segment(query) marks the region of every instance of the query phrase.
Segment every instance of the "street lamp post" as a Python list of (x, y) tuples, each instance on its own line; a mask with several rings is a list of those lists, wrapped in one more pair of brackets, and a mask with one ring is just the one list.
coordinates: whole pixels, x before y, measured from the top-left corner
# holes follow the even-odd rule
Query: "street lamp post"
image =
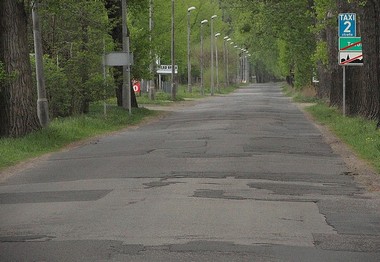
[(251, 56), (251, 55), (248, 51), (247, 54), (247, 76), (248, 82), (251, 82), (251, 66), (249, 61)]
[(174, 9), (175, 11), (174, 4), (174, 0), (172, 0), (172, 8), (171, 17), (172, 15), (171, 22), (171, 62), (172, 66), (171, 77), (171, 94), (172, 100), (175, 100), (176, 98), (176, 94), (175, 75), (175, 50), (174, 39), (175, 35), (174, 18)]
[(236, 83), (239, 84), (239, 82), (240, 78), (239, 80), (240, 73), (239, 69), (240, 65), (240, 61), (239, 50), (240, 50), (237, 45), (233, 46), (237, 49), (237, 53), (236, 68)]
[(218, 52), (217, 43), (217, 39), (220, 35), (220, 33), (216, 33), (215, 36), (215, 54), (216, 58), (215, 56), (216, 64), (216, 89), (219, 91), (217, 92), (221, 91), (219, 89), (219, 74), (218, 63), (219, 65), (218, 60)]
[(187, 38), (187, 52), (188, 76), (188, 90), (191, 94), (192, 90), (191, 81), (191, 69), (190, 52), (190, 12), (196, 9), (194, 6), (191, 7), (186, 10), (188, 11), (187, 18), (187, 27), (188, 31)]
[(244, 53), (245, 59), (245, 80), (247, 84), (249, 81), (249, 69), (248, 58), (248, 54), (249, 54), (248, 50), (245, 50), (245, 55)]
[(201, 22), (201, 92), (203, 96), (204, 94), (204, 82), (203, 75), (204, 63), (203, 46), (203, 25), (209, 22), (207, 21), (209, 20), (204, 20), (202, 21)]
[(211, 96), (215, 95), (214, 94), (214, 53), (213, 55), (214, 49), (214, 41), (213, 24), (213, 19), (217, 18), (217, 15), (213, 15), (211, 18)]
[(241, 79), (242, 83), (245, 83), (245, 51), (242, 47), (240, 50), (241, 50), (241, 57), (240, 62), (241, 70), (240, 75), (241, 73)]
[(38, 98), (37, 103), (37, 115), (40, 123), (42, 127), (48, 127), (50, 120), (49, 116), (48, 103), (46, 92), (44, 72), (43, 63), (43, 57), (41, 31), (41, 27), (39, 21), (38, 9), (39, 1), (32, 1), (32, 15), (33, 25), (34, 45), (35, 49), (36, 69), (37, 91)]
[[(130, 72), (130, 65), (126, 65), (128, 66), (123, 66), (123, 77), (122, 98), (122, 104), (123, 108), (127, 109), (128, 108), (130, 116), (132, 113), (131, 103)], [(127, 28), (127, 5), (126, 0), (122, 0), (122, 36), (123, 34), (122, 43), (123, 52), (126, 52), (128, 55), (130, 50), (129, 42), (129, 38)]]
[(225, 78), (225, 86), (227, 87), (229, 85), (228, 82), (228, 57), (227, 42), (231, 40), (228, 36), (225, 36), (224, 39), (223, 45), (224, 49), (223, 54), (224, 70)]
[[(152, 58), (152, 49), (150, 49), (149, 54), (149, 55), (151, 62), (149, 67), (150, 75), (148, 83), (149, 93), (149, 98), (152, 100), (154, 100), (154, 92), (155, 88), (154, 83), (154, 72), (153, 74), (154, 66), (154, 62)], [(153, 4), (152, 0), (150, 0), (149, 5), (149, 40), (151, 45), (152, 43), (152, 37), (153, 21), (152, 16), (153, 18)]]

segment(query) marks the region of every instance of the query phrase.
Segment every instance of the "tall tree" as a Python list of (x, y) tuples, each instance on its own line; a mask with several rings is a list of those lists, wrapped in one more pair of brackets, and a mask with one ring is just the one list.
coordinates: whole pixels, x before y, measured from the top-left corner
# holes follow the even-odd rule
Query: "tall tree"
[(364, 93), (360, 102), (360, 109), (359, 113), (369, 118), (378, 118), (380, 123), (380, 4), (378, 0), (368, 0), (363, 7), (361, 29), (363, 45), (363, 56), (365, 61), (364, 66), (365, 74), (363, 74), (363, 85)]
[(4, 70), (8, 77), (0, 83), (0, 136), (4, 136), (17, 137), (22, 136), (40, 128), (40, 125), (37, 117), (36, 96), (36, 91), (33, 87), (32, 75), (29, 55), (27, 31), (27, 18), (24, 5), (24, 1), (17, 0), (0, 0), (0, 60), (4, 65)]

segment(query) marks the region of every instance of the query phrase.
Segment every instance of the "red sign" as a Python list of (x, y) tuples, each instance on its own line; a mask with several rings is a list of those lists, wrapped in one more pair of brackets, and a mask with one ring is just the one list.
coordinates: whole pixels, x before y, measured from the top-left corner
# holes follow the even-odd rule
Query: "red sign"
[(139, 81), (133, 81), (133, 89), (135, 93), (140, 93), (141, 91), (141, 86)]

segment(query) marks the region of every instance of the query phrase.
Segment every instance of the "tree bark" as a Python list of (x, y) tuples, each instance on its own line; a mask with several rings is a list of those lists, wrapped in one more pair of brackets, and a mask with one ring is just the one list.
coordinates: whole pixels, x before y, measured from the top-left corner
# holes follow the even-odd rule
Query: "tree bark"
[(338, 43), (337, 39), (338, 33), (336, 22), (332, 25), (332, 21), (336, 21), (335, 15), (334, 13), (334, 17), (329, 17), (329, 24), (326, 29), (326, 38), (329, 58), (329, 62), (328, 69), (330, 75), (326, 77), (328, 82), (329, 78), (331, 83), (330, 90), (330, 106), (336, 106), (341, 107), (342, 103), (342, 68), (338, 64)]
[(380, 5), (378, 0), (373, 0), (371, 1), (367, 1), (365, 6), (363, 7), (362, 18), (362, 22), (360, 26), (362, 38), (363, 56), (364, 63), (363, 68), (365, 72), (362, 82), (363, 84), (363, 91), (362, 98), (360, 102), (360, 114), (371, 119), (380, 119), (380, 45)]
[(36, 98), (36, 91), (33, 87), (32, 77), (27, 38), (27, 18), (24, 7), (24, 2), (17, 0), (0, 0), (0, 59), (4, 64), (6, 73), (10, 76), (8, 80), (2, 83), (0, 89), (0, 137), (20, 137), (40, 128), (40, 126), (37, 115)]

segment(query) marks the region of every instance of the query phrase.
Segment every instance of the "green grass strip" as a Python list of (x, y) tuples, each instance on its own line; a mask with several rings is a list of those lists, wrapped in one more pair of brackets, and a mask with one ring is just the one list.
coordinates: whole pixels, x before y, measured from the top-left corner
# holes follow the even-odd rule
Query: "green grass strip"
[(121, 108), (114, 106), (109, 106), (107, 110), (107, 116), (103, 115), (103, 107), (100, 103), (91, 107), (91, 113), (84, 115), (73, 117), (54, 119), (48, 127), (32, 133), (22, 138), (4, 138), (0, 139), (0, 170), (14, 165), (31, 158), (37, 157), (50, 152), (56, 151), (71, 143), (75, 142), (95, 136), (122, 129), (140, 122), (146, 117), (159, 114), (157, 112), (142, 108), (133, 109), (131, 116), (127, 111)]
[(380, 131), (375, 129), (376, 125), (376, 121), (370, 121), (360, 117), (343, 117), (341, 113), (335, 108), (328, 107), (326, 104), (320, 103), (305, 109), (311, 113), (316, 120), (326, 126), (338, 136), (341, 140), (347, 144), (363, 159), (367, 160), (375, 168), (378, 173), (380, 173)]

